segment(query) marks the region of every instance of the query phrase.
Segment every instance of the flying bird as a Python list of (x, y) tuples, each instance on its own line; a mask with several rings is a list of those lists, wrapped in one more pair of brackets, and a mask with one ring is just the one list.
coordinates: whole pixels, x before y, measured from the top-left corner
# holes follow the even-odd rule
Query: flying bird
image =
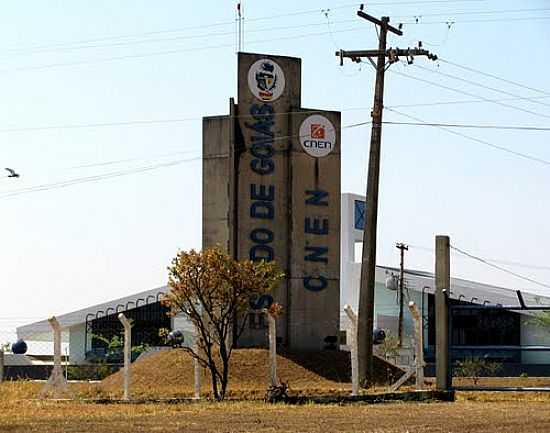
[(21, 176), (12, 169), (10, 168), (5, 168), (9, 173), (10, 174), (6, 177), (17, 178)]

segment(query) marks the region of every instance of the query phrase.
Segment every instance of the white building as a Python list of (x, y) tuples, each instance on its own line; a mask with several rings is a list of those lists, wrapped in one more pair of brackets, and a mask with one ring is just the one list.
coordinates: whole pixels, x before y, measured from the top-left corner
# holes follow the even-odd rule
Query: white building
[[(63, 329), (63, 341), (68, 344), (71, 363), (82, 363), (94, 357), (102, 355), (103, 345), (93, 335), (98, 334), (108, 337), (119, 334), (122, 328), (115, 314), (123, 310), (135, 323), (133, 341), (137, 344), (143, 342), (153, 346), (158, 342), (158, 328), (183, 329), (189, 339), (192, 334), (192, 326), (181, 317), (171, 318), (166, 315), (166, 309), (157, 301), (168, 288), (164, 286), (133, 295), (89, 307), (57, 317)], [(550, 364), (550, 353), (514, 350), (498, 351), (495, 346), (518, 347), (528, 345), (550, 345), (550, 335), (548, 331), (534, 325), (530, 319), (533, 313), (528, 311), (511, 312), (503, 310), (499, 313), (469, 314), (459, 317), (454, 324), (451, 344), (467, 347), (479, 346), (479, 350), (461, 351), (457, 356), (489, 356), (518, 365), (541, 365)], [(343, 305), (350, 304), (357, 312), (360, 274), (360, 259), (363, 234), (362, 229), (364, 217), (364, 197), (353, 194), (342, 194), (341, 207), (341, 329), (349, 329), (349, 323), (343, 311)], [(435, 333), (434, 308), (434, 278), (432, 273), (406, 270), (403, 333), (404, 349), (402, 353), (401, 363), (405, 364), (410, 361), (410, 343), (413, 330), (412, 319), (407, 307), (408, 301), (415, 301), (424, 319), (424, 342), (427, 361), (433, 360)], [(397, 291), (385, 287), (388, 277), (400, 275), (398, 269), (377, 265), (375, 295), (375, 326), (383, 329), (388, 333), (397, 334), (399, 309)], [(454, 303), (518, 305), (516, 291), (460, 279), (452, 278), (450, 296)], [(52, 334), (47, 319), (17, 328), (18, 337), (31, 341), (52, 341)], [(550, 305), (550, 299), (524, 293), (525, 302), (530, 305), (537, 304)], [(493, 346), (491, 350), (482, 347)], [(254, 323), (255, 327), (264, 323)]]
[[(541, 366), (548, 365), (548, 374), (550, 374), (550, 351), (532, 351), (520, 350), (520, 346), (550, 346), (550, 331), (534, 324), (532, 318), (535, 312), (525, 310), (521, 311), (477, 311), (469, 310), (462, 313), (461, 317), (455, 317), (451, 344), (456, 346), (454, 357), (487, 356), (516, 365), (523, 364), (522, 368), (532, 364)], [(341, 207), (341, 308), (348, 303), (357, 312), (358, 304), (364, 217), (365, 205), (364, 196), (346, 193), (342, 195)], [(421, 311), (424, 322), (424, 347), (427, 361), (433, 360), (435, 339), (434, 300), (435, 282), (433, 273), (406, 269), (404, 281), (406, 289), (405, 293), (403, 331), (404, 348), (401, 361), (405, 365), (412, 355), (411, 340), (413, 333), (413, 321), (406, 304), (413, 300)], [(450, 297), (453, 303), (470, 303), (474, 305), (498, 305), (519, 306), (517, 291), (504, 288), (451, 277)], [(397, 336), (399, 308), (397, 291), (388, 289), (386, 281), (393, 276), (399, 277), (399, 269), (377, 265), (376, 273), (374, 326)], [(526, 305), (550, 305), (550, 298), (522, 292)], [(349, 322), (343, 313), (341, 319), (341, 329), (349, 329)], [(532, 371), (542, 371), (533, 366)], [(471, 348), (462, 350), (460, 346)], [(517, 346), (518, 350), (509, 350)], [(492, 346), (488, 349), (482, 346)]]
[[(62, 328), (62, 340), (68, 347), (69, 360), (73, 364), (79, 364), (96, 357), (101, 357), (104, 352), (104, 343), (93, 336), (99, 335), (106, 338), (121, 334), (122, 326), (117, 317), (118, 312), (122, 312), (133, 321), (132, 341), (135, 346), (144, 343), (154, 347), (160, 344), (159, 329), (179, 329), (183, 331), (187, 340), (191, 339), (193, 334), (192, 325), (181, 316), (170, 317), (165, 313), (169, 310), (158, 301), (167, 290), (167, 286), (163, 286), (149, 290), (65, 314), (56, 316)], [(53, 338), (52, 330), (47, 319), (17, 328), (17, 334), (18, 338), (34, 342), (51, 342)]]

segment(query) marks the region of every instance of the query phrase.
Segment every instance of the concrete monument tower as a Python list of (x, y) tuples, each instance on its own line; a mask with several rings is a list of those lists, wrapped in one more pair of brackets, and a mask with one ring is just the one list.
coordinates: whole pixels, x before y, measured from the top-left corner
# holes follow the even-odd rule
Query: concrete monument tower
[[(283, 304), (284, 314), (278, 322), (277, 334), (284, 346), (299, 350), (319, 350), (333, 345), (339, 332), (340, 260), (340, 113), (301, 108), (301, 61), (297, 58), (257, 54), (238, 53), (238, 104), (230, 100), (229, 115), (203, 118), (203, 247), (220, 246), (239, 259), (276, 261), (287, 277), (272, 295), (274, 301)], [(266, 335), (262, 316), (251, 309), (245, 331), (238, 342), (239, 346), (265, 345)]]

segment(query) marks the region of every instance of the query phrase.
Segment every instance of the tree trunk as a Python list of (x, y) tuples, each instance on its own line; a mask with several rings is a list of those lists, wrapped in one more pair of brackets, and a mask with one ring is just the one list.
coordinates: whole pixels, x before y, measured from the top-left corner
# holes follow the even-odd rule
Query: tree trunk
[(227, 357), (223, 357), (222, 360), (222, 377), (220, 381), (221, 387), (221, 398), (224, 399), (227, 387), (228, 382), (229, 364), (229, 360)]
[(224, 399), (227, 387), (228, 382), (229, 364), (229, 356), (227, 348), (224, 340), (220, 340), (223, 342), (220, 346), (220, 357), (222, 361), (222, 376), (220, 380), (221, 390), (220, 394), (222, 400)]
[(220, 401), (220, 395), (218, 389), (217, 376), (215, 368), (210, 364), (209, 366), (211, 374), (212, 387), (213, 395), (215, 400)]

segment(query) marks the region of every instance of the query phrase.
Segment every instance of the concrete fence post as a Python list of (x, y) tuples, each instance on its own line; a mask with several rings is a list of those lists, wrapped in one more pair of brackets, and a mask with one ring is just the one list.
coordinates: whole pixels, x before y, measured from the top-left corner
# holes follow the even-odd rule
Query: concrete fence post
[(130, 400), (130, 375), (131, 353), (132, 344), (131, 333), (132, 324), (126, 317), (123, 313), (119, 313), (118, 316), (119, 321), (121, 322), (124, 328), (124, 364), (123, 371), (124, 385), (124, 389), (123, 400)]
[(415, 348), (416, 388), (418, 390), (424, 389), (424, 368), (423, 343), (423, 328), (422, 317), (415, 303), (411, 301), (409, 304), (409, 308), (414, 321), (414, 344)]
[(350, 320), (351, 324), (350, 334), (351, 334), (350, 344), (351, 352), (351, 359), (352, 381), (352, 396), (358, 395), (359, 389), (358, 364), (357, 336), (357, 314), (355, 313), (350, 305), (345, 305), (344, 310), (346, 314)]
[(276, 320), (274, 316), (266, 309), (262, 310), (266, 315), (268, 322), (268, 331), (269, 353), (270, 375), (270, 382), (272, 387), (278, 386), (279, 382), (277, 372), (277, 359), (276, 336)]
[(435, 281), (436, 285), (435, 299), (436, 341), (436, 389), (448, 391), (451, 387), (451, 381), (449, 365), (449, 339), (448, 316), (448, 298), (450, 290), (450, 236), (438, 235), (436, 239)]
[(44, 397), (51, 390), (54, 398), (58, 398), (63, 394), (72, 395), (68, 388), (68, 384), (63, 372), (61, 358), (62, 360), (61, 341), (61, 327), (58, 321), (55, 317), (48, 318), (48, 321), (53, 331), (54, 349), (54, 366), (52, 372), (48, 381), (41, 392), (39, 397)]

